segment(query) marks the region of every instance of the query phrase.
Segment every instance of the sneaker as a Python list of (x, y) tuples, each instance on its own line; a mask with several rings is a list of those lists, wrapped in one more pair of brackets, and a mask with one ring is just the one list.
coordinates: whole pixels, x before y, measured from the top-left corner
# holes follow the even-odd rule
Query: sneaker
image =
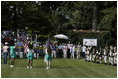
[(30, 66), (27, 66), (27, 70), (29, 67)]
[(32, 69), (32, 66), (30, 66), (30, 69)]

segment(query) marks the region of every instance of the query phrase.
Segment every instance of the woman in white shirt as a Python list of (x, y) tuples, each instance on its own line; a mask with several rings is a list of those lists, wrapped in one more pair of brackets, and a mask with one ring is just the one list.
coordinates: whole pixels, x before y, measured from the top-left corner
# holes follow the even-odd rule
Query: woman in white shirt
[(7, 59), (8, 49), (9, 47), (7, 42), (6, 42), (4, 47), (3, 45), (3, 50), (4, 60), (4, 64), (7, 64)]

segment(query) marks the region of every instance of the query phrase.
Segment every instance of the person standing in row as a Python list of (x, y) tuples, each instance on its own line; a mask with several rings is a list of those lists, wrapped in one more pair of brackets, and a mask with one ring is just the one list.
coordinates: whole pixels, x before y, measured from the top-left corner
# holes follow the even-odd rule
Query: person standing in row
[(75, 53), (74, 55), (75, 51), (75, 45), (72, 45), (70, 48), (71, 58), (74, 59)]
[(96, 56), (96, 52), (95, 47), (92, 51), (92, 60), (95, 64), (96, 60), (96, 58), (95, 60)]
[(80, 58), (81, 48), (82, 48), (80, 44), (80, 41), (77, 46), (76, 55), (78, 56), (76, 56), (78, 60)]
[(52, 57), (56, 58), (56, 46), (54, 42), (52, 46), (51, 45), (52, 51)]
[(4, 60), (4, 64), (7, 64), (7, 60), (8, 50), (9, 47), (7, 42), (5, 42), (5, 46), (3, 46), (3, 54), (4, 58), (3, 56)]
[(104, 60), (104, 64), (107, 65), (107, 53), (106, 49), (104, 49), (103, 54)]
[(90, 57), (89, 59), (90, 54), (90, 50), (88, 48), (86, 52), (85, 53), (85, 57), (86, 55), (85, 60), (86, 61), (88, 61), (89, 62)]
[(113, 46), (110, 46), (110, 50), (108, 56), (109, 65), (111, 65), (111, 59), (113, 48)]
[(96, 50), (96, 63), (99, 63), (99, 52), (100, 51)]
[(88, 45), (89, 53), (89, 61), (92, 61), (92, 45), (90, 45), (89, 47)]
[(63, 58), (67, 58), (67, 50), (68, 48), (66, 44), (64, 45), (63, 46), (63, 50), (62, 48), (63, 52)]
[(82, 58), (85, 58), (86, 47), (87, 46), (83, 45), (82, 50)]
[(114, 48), (114, 65), (118, 66), (117, 65), (117, 50), (115, 46)]
[(111, 56), (110, 54), (110, 64), (113, 65), (114, 63), (114, 53), (112, 49), (110, 52)]

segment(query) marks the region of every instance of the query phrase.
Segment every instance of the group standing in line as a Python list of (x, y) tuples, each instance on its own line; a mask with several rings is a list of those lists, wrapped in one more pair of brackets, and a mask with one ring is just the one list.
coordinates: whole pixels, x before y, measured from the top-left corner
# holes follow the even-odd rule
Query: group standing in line
[[(46, 45), (44, 49), (45, 55), (44, 60), (46, 63), (46, 67), (47, 65), (46, 69), (49, 69), (50, 67), (51, 59), (54, 58), (60, 57), (60, 56), (64, 58), (80, 59), (84, 59), (85, 61), (97, 63), (101, 63), (113, 65), (117, 65), (117, 48), (112, 46), (111, 45), (109, 50), (105, 48), (102, 50), (104, 51), (100, 50), (98, 52), (98, 50), (91, 46), (80, 45), (80, 43), (77, 44), (79, 45), (69, 44), (62, 44), (58, 46), (54, 43), (53, 44), (48, 46), (47, 48)], [(17, 43), (13, 44), (12, 43), (9, 47), (7, 42), (5, 42), (4, 46), (2, 48), (3, 52), (4, 64), (7, 64), (7, 59), (8, 53), (10, 56), (11, 60), (10, 67), (14, 67), (15, 59), (17, 56), (18, 54), (19, 58), (24, 58), (24, 53), (23, 50), (22, 46), (23, 43), (18, 41)], [(40, 49), (37, 49), (37, 45), (30, 43), (29, 44), (29, 48), (27, 50), (27, 54), (25, 54), (26, 58), (27, 56), (28, 61), (27, 68), (32, 68), (33, 59), (39, 57), (39, 53), (38, 53)], [(9, 53), (10, 52), (10, 55)]]

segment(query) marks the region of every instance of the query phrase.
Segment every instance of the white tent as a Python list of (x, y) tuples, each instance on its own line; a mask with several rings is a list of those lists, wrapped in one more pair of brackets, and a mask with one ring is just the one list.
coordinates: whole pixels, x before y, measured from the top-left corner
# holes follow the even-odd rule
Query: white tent
[(68, 39), (68, 37), (66, 35), (62, 34), (57, 34), (59, 35), (54, 35), (55, 38), (64, 39)]

